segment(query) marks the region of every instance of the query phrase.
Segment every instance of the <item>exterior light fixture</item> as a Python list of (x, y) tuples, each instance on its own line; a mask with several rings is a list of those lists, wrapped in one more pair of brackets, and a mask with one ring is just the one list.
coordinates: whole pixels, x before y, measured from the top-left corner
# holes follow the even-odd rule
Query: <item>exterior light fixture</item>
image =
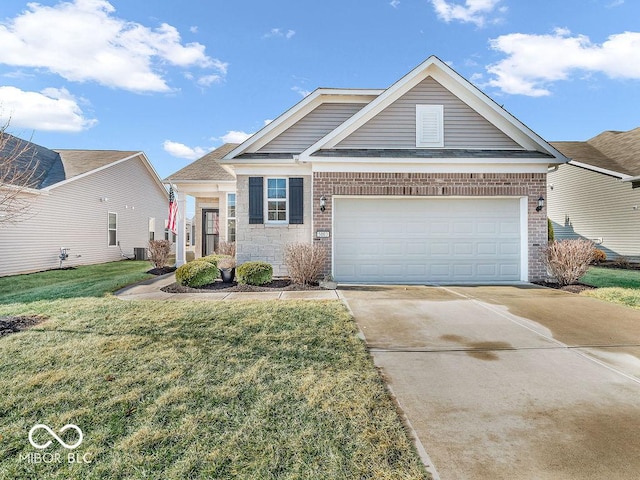
[(323, 194), (323, 196), (321, 196), (319, 201), (320, 207), (320, 211), (323, 212), (325, 211), (326, 207), (326, 198)]
[(544, 208), (545, 200), (542, 196), (538, 198), (537, 204), (536, 211), (539, 212)]

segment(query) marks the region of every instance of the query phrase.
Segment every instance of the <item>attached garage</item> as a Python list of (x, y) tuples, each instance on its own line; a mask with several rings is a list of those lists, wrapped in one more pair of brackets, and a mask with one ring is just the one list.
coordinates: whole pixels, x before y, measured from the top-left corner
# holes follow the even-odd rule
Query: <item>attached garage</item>
[(333, 270), (335, 279), (340, 282), (363, 283), (491, 283), (527, 280), (527, 237), (526, 198), (502, 197), (451, 198), (399, 197), (333, 197)]

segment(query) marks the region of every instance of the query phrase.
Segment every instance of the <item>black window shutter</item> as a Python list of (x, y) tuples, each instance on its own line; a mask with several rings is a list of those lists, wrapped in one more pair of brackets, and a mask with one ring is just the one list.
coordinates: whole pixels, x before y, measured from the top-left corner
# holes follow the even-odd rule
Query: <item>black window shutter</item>
[(303, 178), (289, 178), (289, 206), (290, 210), (289, 215), (289, 224), (303, 224), (303, 206), (304, 202), (303, 189)]
[(264, 224), (263, 192), (263, 177), (249, 177), (249, 224)]

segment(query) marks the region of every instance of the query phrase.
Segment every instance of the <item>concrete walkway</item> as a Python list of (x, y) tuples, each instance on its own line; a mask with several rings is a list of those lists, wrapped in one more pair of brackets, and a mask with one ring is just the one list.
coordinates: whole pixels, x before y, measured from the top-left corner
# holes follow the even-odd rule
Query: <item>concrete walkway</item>
[(372, 354), (415, 433), (419, 451), (437, 479), (492, 480), (638, 479), (640, 470), (640, 311), (581, 296), (529, 285), (493, 287), (387, 287), (383, 286), (343, 287), (340, 291), (353, 313)]
[(189, 300), (202, 300), (219, 301), (242, 300), (337, 300), (340, 299), (336, 290), (287, 291), (265, 292), (235, 292), (213, 291), (209, 293), (163, 293), (162, 288), (175, 282), (175, 273), (165, 274), (124, 288), (114, 293), (119, 298), (125, 300), (168, 300), (172, 301)]

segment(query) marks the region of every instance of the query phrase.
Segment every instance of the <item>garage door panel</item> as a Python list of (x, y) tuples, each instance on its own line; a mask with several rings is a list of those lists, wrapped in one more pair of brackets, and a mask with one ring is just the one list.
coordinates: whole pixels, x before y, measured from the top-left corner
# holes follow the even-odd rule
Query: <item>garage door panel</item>
[(338, 281), (372, 283), (481, 282), (520, 280), (521, 249), (520, 232), (520, 200), (515, 198), (502, 199), (490, 198), (455, 199), (411, 198), (362, 198), (334, 198), (334, 275)]

